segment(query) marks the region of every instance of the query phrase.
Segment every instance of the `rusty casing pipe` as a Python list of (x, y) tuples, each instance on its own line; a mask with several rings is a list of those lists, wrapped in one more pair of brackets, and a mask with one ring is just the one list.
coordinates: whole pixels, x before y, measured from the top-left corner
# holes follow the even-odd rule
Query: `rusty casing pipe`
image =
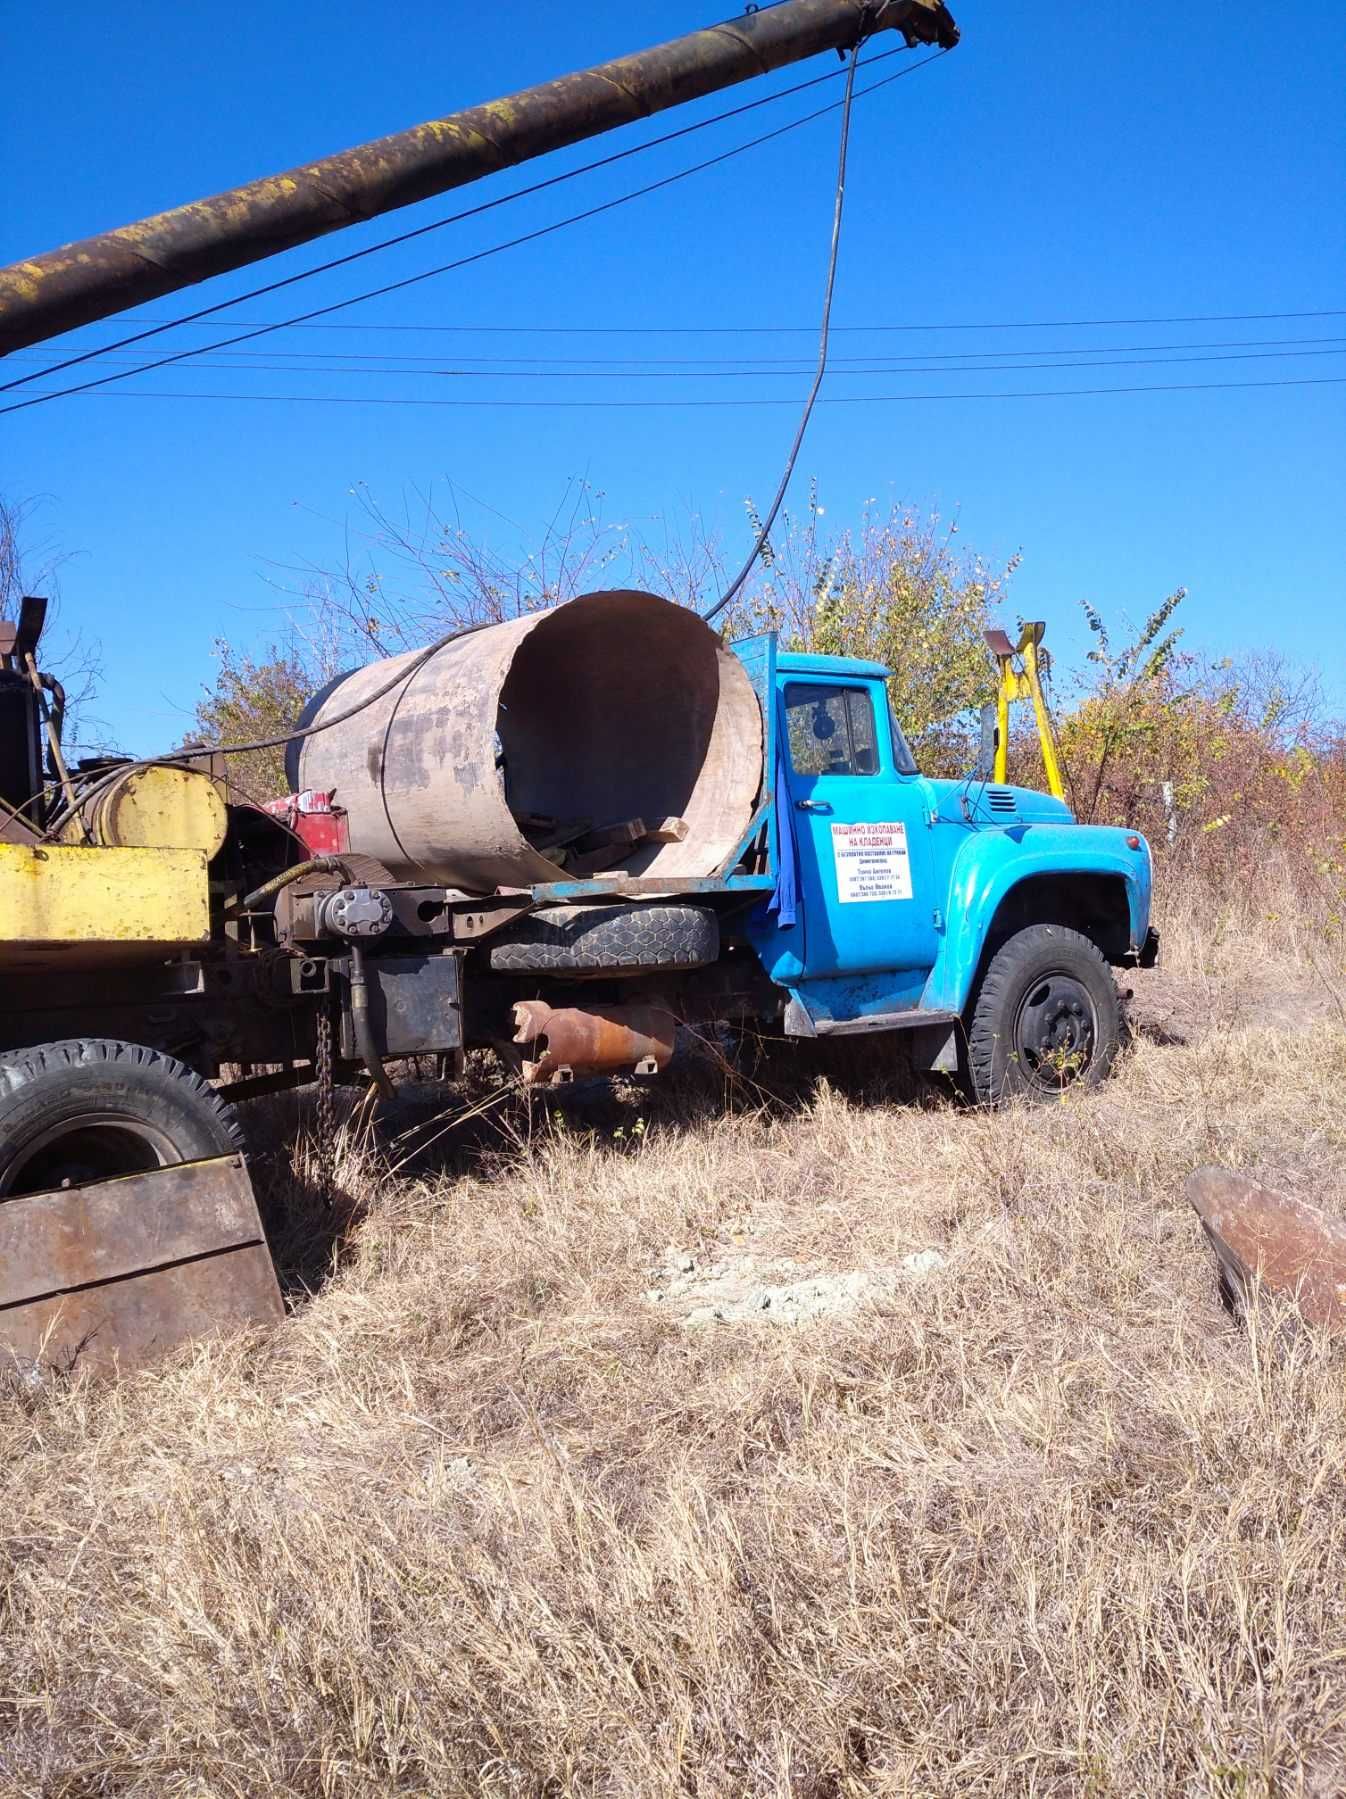
[(955, 45), (959, 31), (941, 0), (788, 0), (779, 5), (404, 131), (0, 269), (0, 355), (10, 352), (361, 222), (827, 50), (849, 48), (863, 32), (898, 29), (911, 41)]
[(673, 1055), (676, 1025), (673, 1015), (662, 1008), (642, 1004), (554, 1008), (543, 1000), (517, 1002), (514, 1008), (515, 1042), (527, 1051), (523, 1066), (524, 1084), (562, 1084), (580, 1075), (662, 1072)]
[[(367, 666), (322, 690), (301, 714), (300, 726), (321, 725), (329, 714), (348, 717), (296, 743), (288, 772), (293, 790), (338, 791), (352, 839), (399, 879), (429, 879), (472, 892), (566, 880), (568, 871), (526, 835), (529, 815), (590, 819), (600, 827), (624, 820), (678, 817), (689, 827), (681, 842), (632, 846), (621, 868), (639, 876), (713, 877), (733, 855), (753, 815), (763, 762), (760, 708), (741, 662), (692, 611), (671, 601), (631, 589), (582, 595), (560, 606), (490, 626), (442, 647), (427, 661), (420, 651)], [(389, 685), (399, 667), (408, 679)]]

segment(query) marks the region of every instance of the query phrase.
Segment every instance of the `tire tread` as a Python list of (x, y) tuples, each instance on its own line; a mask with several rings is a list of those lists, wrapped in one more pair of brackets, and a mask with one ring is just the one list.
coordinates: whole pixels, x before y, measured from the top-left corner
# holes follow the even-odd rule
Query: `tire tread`
[(489, 940), (489, 966), (494, 972), (599, 975), (701, 967), (714, 961), (719, 955), (719, 926), (716, 914), (704, 906), (639, 903), (584, 907), (558, 921), (544, 911), (527, 916)]
[(176, 1092), (212, 1116), (221, 1134), (238, 1154), (245, 1151), (245, 1137), (238, 1111), (203, 1078), (181, 1061), (154, 1048), (122, 1040), (85, 1037), (65, 1039), (0, 1053), (0, 1099), (13, 1096), (47, 1074), (73, 1069), (127, 1063), (150, 1074), (151, 1081), (167, 1092)]
[(1121, 1033), (1120, 1003), (1108, 962), (1094, 940), (1068, 926), (1041, 922), (1019, 931), (1002, 943), (992, 957), (976, 995), (967, 1025), (967, 1074), (972, 1096), (979, 1104), (995, 1103), (1005, 1096), (1004, 1090), (997, 1090), (996, 1060), (1008, 998), (1044, 945), (1049, 943), (1058, 956), (1063, 949), (1082, 957), (1104, 976), (1114, 995), (1116, 1029), (1110, 1041), (1104, 1042), (1099, 1058), (1100, 1070), (1097, 1079), (1107, 1072), (1119, 1046)]

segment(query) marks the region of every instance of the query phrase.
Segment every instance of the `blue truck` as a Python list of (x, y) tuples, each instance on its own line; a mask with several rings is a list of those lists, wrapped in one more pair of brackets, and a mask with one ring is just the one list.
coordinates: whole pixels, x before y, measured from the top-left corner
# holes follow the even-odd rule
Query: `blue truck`
[[(66, 764), (47, 724), (42, 678), (0, 667), (11, 737), (0, 761), (0, 875), (7, 884), (0, 1021), (0, 1209), (7, 1241), (1, 1351), (33, 1379), (49, 1361), (125, 1366), (205, 1328), (275, 1320), (283, 1309), (244, 1163), (245, 1125), (233, 1101), (314, 1083), (318, 1190), (332, 1193), (336, 1081), (366, 1077), (385, 1095), (409, 1068), (454, 1079), (471, 1051), (490, 1051), (529, 1086), (666, 1069), (684, 1029), (735, 1027), (797, 1043), (868, 1034), (909, 1065), (957, 1077), (974, 1100), (1047, 1099), (1105, 1077), (1123, 1030), (1114, 969), (1153, 960), (1150, 852), (1135, 832), (1076, 825), (1063, 801), (975, 773), (960, 782), (922, 776), (892, 714), (882, 665), (781, 651), (774, 635), (726, 645), (691, 611), (650, 594), (594, 594), (355, 671), (315, 695), (292, 738), (293, 792), (268, 809), (246, 803), (214, 756)], [(36, 645), (20, 620), (5, 654)]]
[(973, 779), (940, 781), (922, 776), (888, 701), (886, 667), (854, 659), (778, 653), (771, 639), (740, 646), (744, 661), (760, 666), (773, 717), (775, 879), (785, 886), (747, 920), (747, 937), (769, 980), (787, 995), (780, 1022), (790, 1036), (819, 1037), (881, 1031), (907, 1031), (919, 1066), (956, 1073), (979, 1100), (994, 1101), (1013, 1093), (1047, 1097), (1076, 1080), (1091, 1084), (1105, 1075), (1121, 1043), (1122, 1019), (1113, 968), (1153, 963), (1158, 941), (1150, 921), (1152, 865), (1146, 840), (1126, 829), (1078, 825), (1064, 801), (1026, 788)]
[[(1150, 848), (1134, 831), (1077, 824), (1063, 800), (975, 773), (960, 781), (922, 775), (888, 702), (887, 669), (872, 661), (784, 652), (772, 633), (724, 646), (688, 610), (645, 594), (599, 594), (453, 642), (428, 664), (409, 657), (364, 669), (322, 691), (301, 719), (288, 822), (315, 847), (366, 858), (367, 877), (311, 869), (276, 905), (278, 941), (316, 958), (336, 916), (321, 883), (346, 891), (347, 916), (369, 918), (363, 958), (376, 1016), (407, 1027), (374, 1043), (378, 1058), (492, 1046), (531, 1082), (665, 1067), (679, 1026), (725, 1021), (788, 1040), (898, 1033), (915, 1067), (954, 1075), (977, 1101), (1049, 1096), (1102, 1079), (1115, 1058), (1124, 1028), (1114, 970), (1153, 962)], [(424, 996), (422, 1013), (381, 996), (397, 983)], [(694, 718), (708, 719), (689, 755), (683, 741)], [(339, 955), (331, 978), (346, 993), (350, 970)], [(357, 1034), (347, 1019), (342, 1042), (353, 1055)]]

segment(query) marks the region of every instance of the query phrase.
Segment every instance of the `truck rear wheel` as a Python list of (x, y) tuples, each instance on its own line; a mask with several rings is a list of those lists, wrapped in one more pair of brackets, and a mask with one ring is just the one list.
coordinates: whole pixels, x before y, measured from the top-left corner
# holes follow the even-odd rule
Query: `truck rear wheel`
[(0, 1056), (0, 1200), (242, 1151), (244, 1138), (236, 1112), (183, 1063), (149, 1048), (115, 1040), (74, 1038)]
[(1058, 924), (1038, 924), (1015, 933), (995, 953), (978, 989), (968, 1021), (966, 1067), (968, 1087), (977, 1102), (994, 1104), (1017, 1095), (1038, 1100), (1055, 1098), (1071, 1086), (1093, 1087), (1105, 1078), (1120, 1048), (1122, 1029), (1121, 1004), (1111, 970), (1096, 944), (1080, 933)]

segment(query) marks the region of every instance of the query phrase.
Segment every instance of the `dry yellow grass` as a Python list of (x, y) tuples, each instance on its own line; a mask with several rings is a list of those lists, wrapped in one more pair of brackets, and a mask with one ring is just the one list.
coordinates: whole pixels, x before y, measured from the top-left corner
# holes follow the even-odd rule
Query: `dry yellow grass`
[[(1193, 1166), (1222, 1161), (1338, 1207), (1346, 1194), (1346, 1031), (1331, 956), (1310, 920), (1267, 917), (1274, 905), (1169, 893), (1168, 962), (1140, 1000), (1153, 1025), (1104, 1092), (1042, 1111), (985, 1116), (823, 1087), (769, 1110), (685, 1086), (544, 1120), (520, 1143), (487, 1129), (456, 1171), (376, 1179), (316, 1290), (274, 1335), (198, 1349), (117, 1387), (79, 1382), (39, 1399), (0, 1398), (0, 1784), (10, 1794), (813, 1795), (1325, 1795), (1346, 1791), (1346, 1367), (1326, 1343), (1230, 1322), (1181, 1186)], [(644, 1295), (670, 1243), (713, 1257), (748, 1242), (754, 1255), (828, 1272), (885, 1267), (934, 1246), (947, 1263), (865, 1308), (802, 1328), (724, 1324), (692, 1332)]]

